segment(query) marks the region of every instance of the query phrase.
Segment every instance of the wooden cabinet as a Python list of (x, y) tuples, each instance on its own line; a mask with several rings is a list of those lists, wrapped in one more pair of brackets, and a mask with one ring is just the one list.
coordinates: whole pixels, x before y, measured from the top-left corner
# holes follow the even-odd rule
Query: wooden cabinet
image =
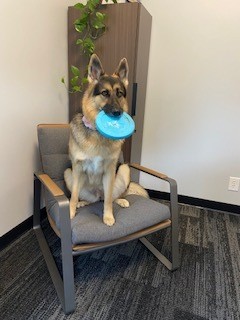
[[(129, 113), (133, 116), (136, 126), (136, 131), (132, 138), (126, 140), (123, 148), (125, 161), (137, 162), (140, 163), (142, 142), (143, 126), (146, 92), (150, 41), (151, 27), (151, 16), (141, 3), (125, 3), (121, 4), (102, 5), (100, 11), (107, 14), (107, 19), (106, 23), (108, 27), (104, 35), (95, 41), (96, 47), (95, 51), (101, 60), (106, 73), (110, 74), (114, 72), (119, 62), (123, 57), (127, 58), (129, 65), (129, 82), (128, 93)], [(73, 7), (69, 7), (68, 14), (68, 60), (69, 66), (74, 65), (78, 67), (84, 73), (89, 60), (82, 56), (76, 42), (78, 35), (74, 28), (73, 22), (79, 17), (79, 11)], [(69, 94), (69, 119), (71, 120), (74, 114), (81, 110), (81, 94)]]

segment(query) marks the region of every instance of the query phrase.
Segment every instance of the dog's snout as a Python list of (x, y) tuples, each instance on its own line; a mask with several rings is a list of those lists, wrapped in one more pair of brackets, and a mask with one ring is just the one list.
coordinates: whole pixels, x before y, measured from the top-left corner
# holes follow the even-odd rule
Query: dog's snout
[(105, 113), (111, 116), (117, 117), (121, 115), (122, 114), (122, 110), (116, 107), (112, 106), (108, 104), (106, 105), (105, 105), (103, 109)]
[(120, 116), (122, 112), (119, 110), (115, 110), (117, 111), (113, 111), (112, 114), (115, 118), (116, 117)]

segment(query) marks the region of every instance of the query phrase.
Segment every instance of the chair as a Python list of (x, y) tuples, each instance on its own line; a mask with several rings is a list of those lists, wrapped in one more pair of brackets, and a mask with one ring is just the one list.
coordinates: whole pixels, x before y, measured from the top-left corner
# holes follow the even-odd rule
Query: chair
[[(170, 184), (170, 207), (153, 200), (134, 195), (126, 196), (131, 206), (127, 208), (121, 208), (116, 204), (114, 204), (115, 225), (111, 227), (106, 226), (102, 221), (102, 214), (103, 204), (100, 202), (78, 209), (76, 216), (71, 221), (69, 215), (69, 194), (66, 189), (63, 177), (64, 170), (71, 166), (68, 156), (69, 125), (56, 125), (37, 125), (39, 148), (42, 166), (42, 172), (34, 173), (34, 205), (33, 226), (39, 245), (44, 257), (55, 288), (65, 313), (72, 313), (75, 309), (75, 299), (73, 257), (82, 254), (124, 243), (136, 239), (140, 240), (169, 270), (176, 270), (179, 265), (178, 220), (177, 186), (176, 181), (161, 173), (146, 168), (136, 164), (130, 164), (131, 168), (144, 172), (165, 181)], [(41, 193), (42, 188), (45, 192), (44, 196), (48, 218), (51, 226), (61, 240), (62, 270), (62, 276), (56, 265), (41, 227), (40, 219)], [(167, 227), (171, 228), (171, 247), (172, 257), (171, 261), (157, 250), (145, 237)]]

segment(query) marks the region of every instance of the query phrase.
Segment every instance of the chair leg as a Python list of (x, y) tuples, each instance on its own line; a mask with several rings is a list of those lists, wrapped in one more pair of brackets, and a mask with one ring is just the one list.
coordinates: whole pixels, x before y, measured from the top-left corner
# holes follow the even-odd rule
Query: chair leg
[(145, 238), (141, 238), (140, 240), (158, 259), (160, 261), (170, 270), (172, 271), (176, 270), (179, 266), (179, 246), (178, 237), (179, 231), (178, 218), (179, 220), (178, 213), (178, 204), (177, 185), (176, 181), (170, 178), (167, 179), (170, 184), (170, 202), (171, 222), (172, 220), (171, 229), (171, 244), (172, 258), (172, 262), (168, 259), (160, 252)]
[(176, 270), (179, 266), (179, 250), (178, 235), (179, 234), (174, 231), (173, 233), (173, 227), (172, 230), (171, 244), (172, 258), (172, 262), (165, 256), (148, 240), (144, 237), (139, 239), (155, 256), (157, 259), (171, 271), (172, 271)]
[(179, 243), (178, 239), (179, 235), (179, 225), (178, 204), (177, 185), (175, 181), (172, 181), (170, 185), (170, 201), (171, 221), (172, 223), (171, 228), (171, 241), (172, 261), (172, 270), (176, 270), (179, 266), (180, 265), (179, 258)]
[(64, 311), (66, 314), (70, 313), (75, 310), (75, 295), (74, 276), (73, 257), (72, 250), (71, 227), (69, 207), (69, 201), (66, 201), (65, 197), (59, 200), (58, 205), (59, 203), (59, 211), (61, 231), (61, 246), (62, 258), (63, 278), (64, 300)]
[[(67, 314), (73, 312), (75, 309), (75, 297), (74, 280), (73, 261), (71, 240), (71, 236), (69, 231), (70, 227), (68, 221), (67, 223), (63, 217), (62, 221), (61, 221), (63, 225), (62, 230), (63, 237), (61, 237), (62, 260), (63, 278), (61, 276), (55, 262), (46, 239), (42, 230), (40, 220), (40, 209), (41, 187), (41, 183), (38, 179), (34, 179), (34, 204), (33, 227), (41, 250), (48, 268), (50, 275), (64, 311)], [(61, 198), (59, 202), (59, 207), (60, 213), (64, 215), (69, 208), (67, 205), (66, 201), (61, 201)], [(66, 231), (66, 234), (63, 232)]]
[(172, 220), (171, 235), (171, 242), (172, 260), (172, 271), (176, 270), (179, 266), (180, 265), (179, 258), (179, 243), (178, 238), (179, 234), (178, 221), (174, 221), (174, 219)]
[(141, 238), (140, 241), (161, 261), (168, 269), (172, 271), (176, 270), (179, 266), (179, 246), (178, 237), (179, 233), (178, 216), (178, 210), (177, 191), (177, 187), (176, 183), (172, 183), (171, 186), (170, 200), (171, 222), (172, 222), (171, 227), (171, 246), (172, 258), (172, 262), (168, 259), (161, 253), (145, 238)]
[(172, 264), (160, 251), (156, 249), (156, 247), (152, 245), (152, 243), (148, 241), (145, 237), (139, 239), (155, 256), (159, 261), (165, 265), (168, 269), (172, 271)]

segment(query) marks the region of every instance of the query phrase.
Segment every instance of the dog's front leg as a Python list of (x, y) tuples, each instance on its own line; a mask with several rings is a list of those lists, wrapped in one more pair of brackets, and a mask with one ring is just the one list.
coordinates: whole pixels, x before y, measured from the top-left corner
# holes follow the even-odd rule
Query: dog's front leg
[(115, 171), (114, 166), (109, 166), (111, 167), (107, 169), (103, 176), (104, 199), (104, 204), (103, 221), (106, 225), (111, 226), (115, 223), (115, 220), (113, 214), (113, 206), (112, 201), (113, 203), (112, 197), (113, 191), (113, 187), (115, 175)]
[(77, 205), (78, 204), (79, 194), (80, 189), (82, 186), (84, 182), (84, 176), (80, 173), (82, 173), (82, 167), (81, 162), (78, 162), (72, 165), (72, 186), (70, 204), (70, 217), (71, 219), (75, 217)]

